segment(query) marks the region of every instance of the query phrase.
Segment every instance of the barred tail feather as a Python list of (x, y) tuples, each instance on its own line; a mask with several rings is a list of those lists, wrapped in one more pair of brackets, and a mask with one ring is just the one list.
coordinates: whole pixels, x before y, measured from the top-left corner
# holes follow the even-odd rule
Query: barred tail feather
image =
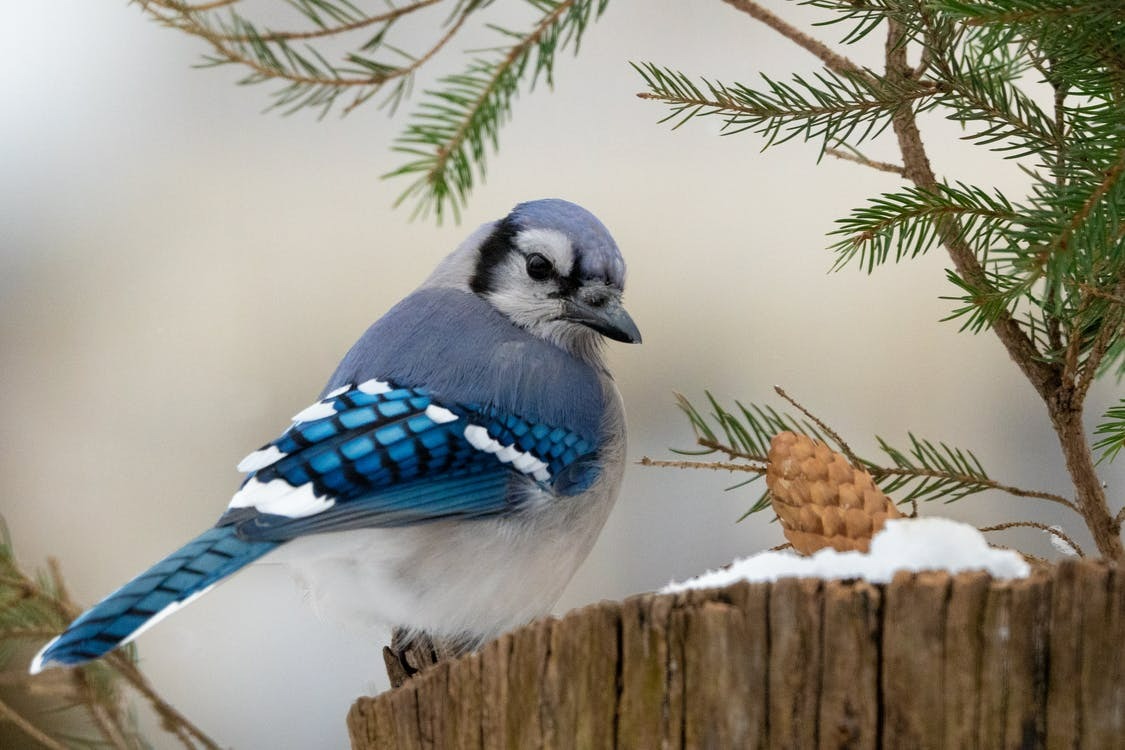
[(233, 526), (211, 528), (126, 584), (80, 616), (59, 636), (46, 645), (31, 662), (30, 671), (33, 675), (50, 666), (73, 666), (102, 656), (117, 647), (128, 643), (145, 630), (205, 593), (221, 580), (275, 548), (278, 543), (242, 540), (237, 536)]

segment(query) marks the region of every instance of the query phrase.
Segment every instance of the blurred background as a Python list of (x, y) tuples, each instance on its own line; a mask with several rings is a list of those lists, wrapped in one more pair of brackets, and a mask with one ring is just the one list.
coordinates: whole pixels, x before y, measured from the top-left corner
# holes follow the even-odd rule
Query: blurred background
[[(288, 417), (313, 401), (340, 356), (369, 323), (415, 286), (471, 229), (529, 198), (564, 197), (592, 209), (613, 232), (630, 265), (626, 301), (645, 338), (642, 347), (613, 346), (610, 358), (629, 409), (631, 457), (672, 458), (668, 447), (691, 447), (691, 430), (674, 406), (673, 393), (778, 404), (770, 386), (779, 383), (835, 427), (857, 450), (874, 455), (876, 433), (904, 445), (907, 431), (974, 450), (995, 479), (1071, 495), (1061, 456), (1041, 404), (991, 335), (958, 334), (957, 324), (939, 322), (953, 307), (940, 252), (866, 276), (854, 268), (833, 275), (825, 234), (851, 207), (896, 184), (895, 176), (828, 159), (816, 165), (817, 146), (791, 143), (763, 153), (756, 135), (717, 137), (718, 121), (696, 121), (673, 133), (656, 122), (666, 111), (633, 95), (643, 87), (626, 61), (652, 61), (726, 81), (817, 69), (813, 57), (719, 1), (617, 0), (588, 33), (578, 58), (559, 60), (554, 93), (541, 87), (521, 100), (461, 225), (415, 221), (390, 205), (407, 183), (378, 179), (401, 162), (388, 148), (411, 106), (393, 120), (370, 105), (344, 118), (265, 114), (267, 88), (237, 88), (235, 70), (192, 70), (204, 48), (197, 40), (158, 27), (121, 1), (8, 2), (0, 45), (0, 423), (0, 509), (25, 567), (57, 555), (75, 599), (90, 604), (213, 522), (238, 484), (234, 463), (284, 428)], [(283, 570), (251, 568), (138, 640), (143, 668), (163, 695), (225, 746), (244, 748), (340, 747), (346, 743), (345, 714), (355, 696), (385, 689), (379, 638), (372, 641), (316, 620)], [(558, 611), (657, 588), (783, 541), (765, 513), (734, 523), (757, 496), (758, 486), (724, 493), (739, 477), (633, 466), (600, 542), (558, 605)], [(960, 141), (957, 126), (931, 118), (923, 128), (938, 175), (1019, 192), (1024, 180), (1015, 166)], [(980, 497), (921, 510), (983, 524), (1028, 517), (1059, 524), (1092, 549), (1078, 520), (1032, 500)], [(439, 56), (418, 82), (460, 68), (464, 49), (495, 43), (495, 36), (468, 34)], [(1043, 533), (1013, 532), (994, 539), (1044, 557), (1053, 553)], [(1117, 384), (1102, 381), (1089, 398), (1090, 425), (1118, 396)], [(492, 19), (522, 29), (528, 16), (522, 3), (497, 3)], [(1125, 461), (1102, 471), (1112, 498), (1120, 499)], [(420, 50), (437, 30), (419, 27), (402, 44)], [(882, 42), (849, 53), (874, 66)], [(775, 2), (790, 20), (808, 21), (810, 11)], [(894, 158), (886, 137), (870, 150), (874, 158)], [(156, 747), (173, 746), (147, 717)], [(832, 41), (844, 32), (831, 26), (816, 33)]]

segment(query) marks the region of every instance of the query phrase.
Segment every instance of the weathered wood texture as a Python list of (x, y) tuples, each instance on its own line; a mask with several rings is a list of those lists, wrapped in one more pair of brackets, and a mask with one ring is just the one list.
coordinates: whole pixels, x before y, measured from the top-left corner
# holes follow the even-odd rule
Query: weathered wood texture
[(1022, 581), (998, 582), (980, 574), (901, 574), (890, 585), (793, 580), (671, 595), (643, 595), (618, 603), (604, 603), (532, 624), (486, 645), (480, 652), (436, 665), (383, 695), (357, 700), (347, 718), (355, 750), (470, 748), (476, 750), (547, 748), (917, 748), (1125, 748), (1125, 574), (1106, 564), (1070, 561)]

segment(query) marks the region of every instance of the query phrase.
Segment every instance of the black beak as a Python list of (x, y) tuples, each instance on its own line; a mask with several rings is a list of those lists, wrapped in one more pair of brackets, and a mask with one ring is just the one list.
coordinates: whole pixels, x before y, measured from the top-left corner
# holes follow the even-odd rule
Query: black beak
[(642, 337), (637, 326), (618, 300), (612, 297), (598, 299), (596, 305), (575, 298), (567, 299), (564, 303), (564, 318), (586, 326), (611, 339), (626, 343), (641, 343)]

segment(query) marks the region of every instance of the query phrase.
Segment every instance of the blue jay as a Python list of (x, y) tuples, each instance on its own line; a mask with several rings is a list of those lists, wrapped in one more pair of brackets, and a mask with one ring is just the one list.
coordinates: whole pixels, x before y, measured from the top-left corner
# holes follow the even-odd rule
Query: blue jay
[(237, 465), (246, 478), (215, 525), (86, 611), (34, 658), (30, 671), (93, 660), (129, 641), (247, 565), (262, 558), (289, 566), (322, 614), (361, 626), (387, 624), (474, 646), (548, 611), (592, 546), (617, 496), (623, 472), (626, 436), (622, 401), (601, 356), (603, 337), (632, 344), (642, 337), (621, 303), (626, 266), (604, 224), (584, 208), (559, 199), (520, 203), (505, 219), (483, 225), (440, 264), (420, 287), (373, 324), (345, 355), (316, 403), (297, 414), (288, 430)]

